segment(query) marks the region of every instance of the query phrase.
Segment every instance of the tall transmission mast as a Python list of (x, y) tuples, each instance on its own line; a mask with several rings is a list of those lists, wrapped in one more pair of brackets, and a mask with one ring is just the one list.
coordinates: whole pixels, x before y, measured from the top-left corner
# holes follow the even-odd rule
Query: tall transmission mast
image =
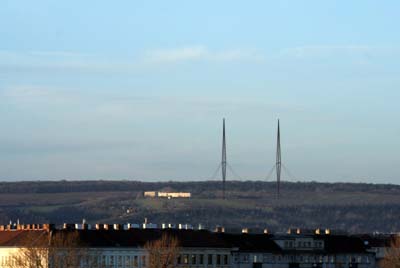
[(280, 192), (280, 188), (281, 172), (281, 168), (282, 164), (281, 159), (281, 153), (280, 134), (280, 127), (279, 118), (278, 120), (277, 138), (277, 142), (276, 159), (276, 169), (277, 187), (277, 197), (279, 200)]
[(225, 118), (223, 118), (223, 128), (222, 147), (222, 157), (221, 161), (222, 179), (222, 198), (225, 199), (225, 189), (226, 175), (227, 161), (226, 150), (226, 146), (225, 127)]

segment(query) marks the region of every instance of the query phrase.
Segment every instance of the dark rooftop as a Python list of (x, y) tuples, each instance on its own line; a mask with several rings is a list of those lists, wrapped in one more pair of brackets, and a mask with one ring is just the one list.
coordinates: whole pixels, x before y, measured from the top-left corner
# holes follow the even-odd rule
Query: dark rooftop
[[(15, 246), (24, 246), (47, 245), (50, 240), (53, 245), (60, 242), (65, 243), (73, 241), (74, 245), (88, 247), (144, 247), (147, 242), (156, 240), (161, 238), (163, 234), (168, 234), (177, 238), (180, 247), (193, 248), (236, 248), (242, 251), (275, 252), (282, 252), (282, 250), (274, 241), (274, 236), (266, 234), (241, 234), (219, 233), (202, 230), (155, 229), (103, 230), (105, 229), (95, 230), (52, 229), (54, 230), (18, 230), (0, 231), (0, 246), (6, 247)], [(329, 253), (362, 253), (366, 252), (366, 246), (362, 238), (342, 235), (316, 235), (312, 238), (324, 240), (325, 248), (322, 252)]]

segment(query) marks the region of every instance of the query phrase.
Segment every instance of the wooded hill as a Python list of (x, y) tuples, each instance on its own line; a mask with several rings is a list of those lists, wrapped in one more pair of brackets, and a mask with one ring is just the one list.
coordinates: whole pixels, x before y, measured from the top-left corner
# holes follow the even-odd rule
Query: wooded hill
[[(280, 199), (276, 199), (275, 182), (251, 181), (227, 181), (226, 201), (221, 199), (221, 183), (217, 181), (175, 182), (143, 182), (127, 181), (50, 181), (0, 182), (0, 223), (7, 224), (10, 220), (24, 222), (50, 222), (58, 224), (65, 222), (81, 222), (84, 217), (89, 223), (101, 222), (142, 223), (145, 216), (153, 223), (188, 223), (196, 226), (200, 223), (207, 226), (223, 225), (229, 227), (269, 228), (274, 231), (283, 231), (290, 227), (313, 228), (319, 227), (345, 230), (354, 233), (378, 231), (383, 232), (400, 231), (400, 222), (397, 218), (400, 214), (400, 186), (388, 184), (338, 183), (300, 182), (295, 183), (283, 182)], [(143, 191), (161, 191), (159, 190), (192, 192), (192, 199), (155, 199), (143, 197)]]

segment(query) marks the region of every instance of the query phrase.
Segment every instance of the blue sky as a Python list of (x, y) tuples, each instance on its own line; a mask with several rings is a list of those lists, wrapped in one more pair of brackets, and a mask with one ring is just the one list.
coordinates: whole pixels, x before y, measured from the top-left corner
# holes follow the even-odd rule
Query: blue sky
[(280, 117), (282, 128), (282, 159), (294, 178), (287, 175), (285, 179), (332, 181), (399, 183), (400, 126), (398, 122), (400, 91), (400, 36), (398, 32), (400, 3), (396, 1), (100, 1), (26, 1), (4, 0), (0, 10), (0, 180), (46, 179), (96, 179), (197, 180), (210, 179), (220, 159), (222, 117), (227, 119), (228, 162), (243, 179), (264, 179), (274, 162), (276, 122)]

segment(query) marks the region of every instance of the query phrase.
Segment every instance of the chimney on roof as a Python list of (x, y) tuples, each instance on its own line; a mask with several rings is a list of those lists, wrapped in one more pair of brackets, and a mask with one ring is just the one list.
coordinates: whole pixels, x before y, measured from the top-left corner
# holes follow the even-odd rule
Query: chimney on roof
[(53, 224), (43, 224), (43, 229), (49, 231), (54, 230), (55, 229), (55, 225)]
[(133, 223), (135, 224), (130, 224), (129, 229), (138, 229), (141, 227), (139, 226), (141, 225), (137, 224)]
[(74, 230), (75, 229), (75, 225), (70, 223), (64, 223), (63, 225), (63, 229), (68, 230)]
[(225, 228), (221, 226), (217, 226), (214, 231), (215, 232), (220, 233), (224, 233), (225, 232)]

